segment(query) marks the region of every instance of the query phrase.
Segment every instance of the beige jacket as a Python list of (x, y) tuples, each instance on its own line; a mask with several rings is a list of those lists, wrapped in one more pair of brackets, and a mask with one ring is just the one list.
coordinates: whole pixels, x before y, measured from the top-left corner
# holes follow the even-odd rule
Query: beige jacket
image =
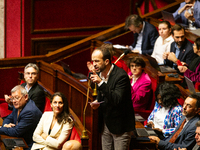
[[(70, 134), (71, 130), (73, 126), (73, 121), (70, 117), (71, 122), (64, 123), (64, 121), (59, 124), (56, 122), (50, 134), (49, 135), (49, 131), (53, 118), (53, 112), (51, 111), (49, 112), (45, 112), (42, 116), (34, 132), (33, 137), (33, 141), (35, 142), (32, 147), (31, 150), (40, 149), (46, 150), (50, 150), (61, 149), (64, 143), (68, 138)], [(45, 141), (40, 135), (43, 133), (44, 133), (48, 136)]]

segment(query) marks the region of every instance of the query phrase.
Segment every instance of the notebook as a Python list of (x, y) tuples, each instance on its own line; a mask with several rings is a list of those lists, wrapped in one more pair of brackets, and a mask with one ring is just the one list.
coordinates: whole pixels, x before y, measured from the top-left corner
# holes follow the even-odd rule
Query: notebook
[(187, 77), (185, 76), (184, 75), (185, 79), (185, 80), (187, 84), (189, 90), (191, 94), (195, 94), (199, 96), (200, 96), (200, 92), (196, 92), (195, 89), (193, 82)]
[(11, 138), (7, 139), (9, 138), (6, 138), (2, 139), (2, 140), (4, 144), (7, 149), (11, 149), (15, 147), (15, 146), (22, 147), (26, 147), (25, 143), (24, 143), (23, 139), (9, 139)]

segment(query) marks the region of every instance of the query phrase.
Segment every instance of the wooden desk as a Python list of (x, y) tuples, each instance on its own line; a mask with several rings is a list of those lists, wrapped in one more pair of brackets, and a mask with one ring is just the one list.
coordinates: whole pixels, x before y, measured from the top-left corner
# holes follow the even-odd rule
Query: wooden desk
[(22, 148), (28, 148), (28, 146), (23, 138), (13, 137), (5, 135), (0, 135), (0, 146), (1, 150), (6, 150), (7, 149), (4, 144), (2, 140), (4, 139), (8, 139), (6, 138), (11, 139), (23, 139), (23, 143), (24, 142), (26, 146)]
[(170, 77), (167, 75), (172, 73), (163, 73), (165, 76), (165, 81), (172, 82), (175, 84), (180, 84), (182, 81), (184, 77), (181, 75), (180, 74), (178, 78), (172, 77)]
[[(156, 142), (151, 140), (149, 141), (140, 141), (136, 140), (136, 137), (134, 137), (134, 134), (131, 139), (130, 146), (130, 148), (128, 149), (133, 150), (139, 149), (142, 150), (148, 150), (146, 149), (153, 150), (157, 150), (156, 143)], [(144, 128), (143, 124), (140, 122), (136, 121), (136, 123), (135, 127), (138, 128)]]

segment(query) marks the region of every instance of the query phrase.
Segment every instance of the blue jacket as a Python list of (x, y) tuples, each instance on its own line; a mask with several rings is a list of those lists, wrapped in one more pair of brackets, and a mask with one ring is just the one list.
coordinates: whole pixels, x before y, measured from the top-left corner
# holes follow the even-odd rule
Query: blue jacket
[(199, 117), (197, 114), (196, 116), (189, 120), (188, 122), (182, 130), (180, 134), (178, 136), (175, 142), (176, 143), (170, 143), (169, 141), (173, 135), (174, 135), (181, 125), (185, 118), (185, 116), (183, 116), (178, 126), (172, 135), (164, 141), (162, 140), (161, 139), (158, 145), (158, 148), (161, 150), (173, 150), (175, 148), (179, 149), (178, 148), (178, 147), (183, 148), (188, 148), (186, 149), (191, 150), (194, 146), (196, 143), (195, 137), (196, 125), (195, 125), (198, 120), (199, 122)]
[[(145, 21), (144, 20), (145, 24), (143, 32), (142, 40), (142, 44), (141, 51), (142, 49), (142, 54), (146, 54), (150, 55), (152, 54), (155, 42), (159, 35), (157, 30), (156, 27), (149, 23)], [(134, 36), (134, 44), (133, 42), (132, 46), (134, 49), (137, 43), (137, 41), (138, 33), (135, 33)]]
[[(193, 15), (195, 19), (195, 22), (193, 24), (195, 27), (200, 28), (200, 2), (197, 0), (196, 2), (195, 0), (194, 11), (194, 15)], [(184, 2), (180, 4), (180, 7), (176, 10), (177, 11), (173, 13), (173, 15), (175, 19), (176, 22), (178, 19), (181, 19), (182, 23), (188, 25), (188, 20), (189, 19), (185, 18), (184, 13), (185, 15), (185, 11), (184, 11), (180, 14), (178, 14), (178, 12), (186, 3)]]
[[(3, 126), (0, 129), (0, 134), (4, 134), (9, 136), (18, 137), (23, 137), (30, 149), (34, 141), (32, 139), (33, 133), (42, 115), (41, 111), (38, 108), (32, 100), (29, 100), (24, 107), (17, 118), (18, 109), (15, 109), (13, 106), (13, 111), (9, 116), (5, 118), (3, 122)], [(4, 127), (3, 128), (4, 124), (8, 124), (11, 123), (16, 124), (17, 120), (18, 122), (18, 123), (15, 127), (9, 128)]]

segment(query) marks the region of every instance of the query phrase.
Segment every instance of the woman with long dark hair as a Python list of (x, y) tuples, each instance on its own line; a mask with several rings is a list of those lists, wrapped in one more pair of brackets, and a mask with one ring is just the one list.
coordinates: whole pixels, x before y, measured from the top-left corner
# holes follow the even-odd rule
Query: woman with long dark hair
[(32, 147), (31, 149), (43, 149), (47, 150), (52, 149), (61, 149), (63, 145), (68, 139), (70, 135), (72, 127), (73, 127), (73, 121), (69, 113), (69, 108), (67, 99), (64, 94), (61, 93), (61, 92), (57, 92), (52, 95), (51, 102), (52, 111), (46, 112), (43, 114), (35, 130), (33, 135), (33, 139), (35, 142)]

